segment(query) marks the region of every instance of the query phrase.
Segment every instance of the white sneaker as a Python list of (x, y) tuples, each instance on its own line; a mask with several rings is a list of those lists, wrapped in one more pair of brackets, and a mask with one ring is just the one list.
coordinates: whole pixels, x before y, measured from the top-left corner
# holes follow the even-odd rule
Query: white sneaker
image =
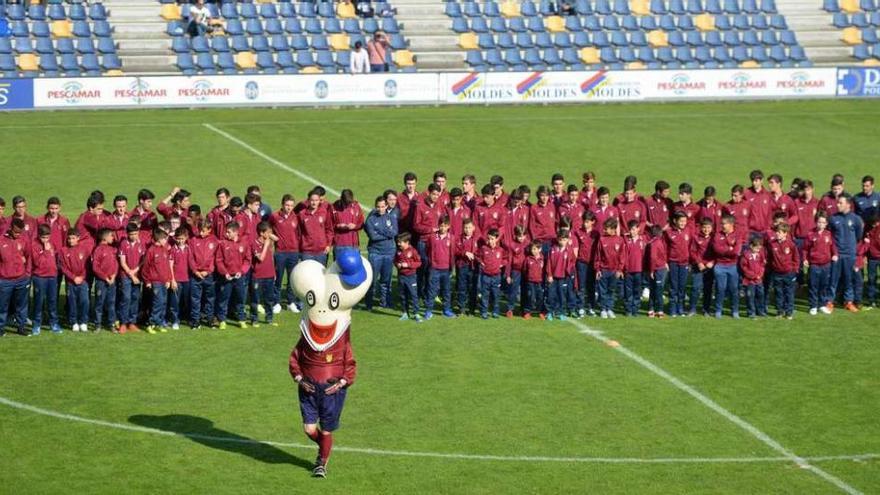
[(607, 319), (608, 317), (608, 312), (604, 310), (602, 312), (601, 310), (600, 317), (602, 319)]
[(584, 317), (586, 313), (584, 309), (580, 309), (579, 308), (578, 313), (579, 318), (583, 318)]
[(822, 306), (820, 309), (820, 311), (824, 314), (828, 315), (832, 314), (832, 311), (828, 308), (826, 306)]
[(179, 330), (179, 328), (180, 328), (178, 323), (174, 323), (172, 326), (172, 330)]
[(257, 306), (257, 310), (258, 314), (264, 315), (266, 313), (266, 309), (265, 308), (262, 304), (258, 304)]
[(72, 331), (75, 332), (79, 332), (80, 330), (80, 328), (78, 324), (73, 324), (72, 327)]
[(274, 315), (275, 314), (279, 314), (282, 310), (282, 308), (280, 304), (275, 304), (272, 309)]
[(641, 295), (641, 299), (644, 300), (648, 300), (650, 296), (650, 289), (648, 288), (644, 288), (642, 291)]
[(608, 316), (610, 319), (614, 319), (616, 318), (616, 314), (612, 311), (608, 311)]
[(809, 314), (813, 316), (817, 315), (818, 313), (818, 309), (816, 308), (812, 308), (809, 310)]
[(291, 303), (288, 305), (288, 309), (292, 312), (295, 313), (299, 313), (300, 311), (300, 310), (296, 305), (295, 303)]

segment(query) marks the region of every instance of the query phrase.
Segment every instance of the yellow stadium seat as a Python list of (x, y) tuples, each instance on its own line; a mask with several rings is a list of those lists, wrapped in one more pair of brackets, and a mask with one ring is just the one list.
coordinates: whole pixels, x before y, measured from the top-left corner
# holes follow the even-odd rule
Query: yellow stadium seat
[(648, 41), (650, 46), (654, 48), (660, 47), (664, 47), (668, 46), (668, 37), (665, 31), (661, 30), (657, 30), (649, 32), (648, 37)]
[(256, 68), (256, 62), (254, 53), (250, 52), (241, 52), (235, 55), (235, 62), (237, 66), (241, 69), (249, 69)]
[(182, 19), (180, 12), (180, 8), (175, 4), (163, 4), (161, 9), (160, 16), (167, 21), (178, 20)]
[(53, 36), (57, 38), (67, 38), (72, 37), (72, 26), (70, 20), (61, 20), (57, 21), (53, 21), (51, 25), (51, 31)]
[(641, 16), (645, 16), (651, 14), (648, 0), (630, 0), (629, 6), (631, 11), (634, 15)]
[(348, 18), (357, 18), (354, 7), (351, 3), (339, 3), (337, 6), (336, 12), (339, 18), (345, 19)]
[(565, 24), (563, 18), (559, 16), (549, 16), (545, 18), (545, 27), (548, 31), (552, 33), (565, 31)]
[(861, 32), (859, 28), (851, 26), (843, 29), (842, 34), (842, 41), (849, 45), (858, 45), (862, 43)]
[(872, 67), (880, 67), (880, 60), (872, 58), (873, 59), (868, 59), (863, 62), (864, 67), (865, 66)]
[(695, 24), (698, 30), (703, 31), (711, 31), (715, 30), (715, 20), (713, 15), (706, 13), (696, 16), (695, 20)]
[(323, 73), (322, 69), (316, 66), (309, 66), (300, 70), (300, 73), (305, 74), (319, 74)]
[(646, 68), (646, 66), (643, 62), (639, 61), (635, 61), (627, 64), (626, 67), (627, 70), (642, 70)]
[(521, 15), (519, 2), (511, 1), (507, 1), (501, 4), (501, 13), (503, 17), (511, 18), (512, 17), (520, 17)]
[(33, 54), (21, 54), (18, 58), (18, 64), (19, 68), (23, 71), (39, 71), (37, 56)]
[(748, 68), (746, 69), (758, 68), (760, 67), (760, 63), (759, 65), (758, 62), (752, 60), (748, 60), (744, 62), (743, 62), (738, 66), (741, 68)]
[(843, 12), (851, 14), (852, 13), (856, 13), (861, 11), (859, 4), (859, 0), (840, 0), (840, 7)]
[(470, 32), (460, 34), (458, 42), (459, 46), (463, 49), (468, 50), (478, 49), (478, 39), (477, 34)]
[(350, 46), (350, 39), (348, 35), (343, 33), (337, 33), (331, 35), (329, 40), (331, 48), (336, 51), (340, 51), (349, 50)]
[(113, 77), (122, 76), (124, 75), (123, 71), (122, 71), (118, 69), (112, 69), (114, 70), (109, 70), (105, 72), (104, 73), (105, 76), (109, 76)]
[(275, 1), (273, 0), (257, 0), (257, 3), (272, 3)]
[(393, 59), (395, 63), (398, 67), (410, 67), (415, 65), (414, 54), (409, 50), (399, 50), (394, 52), (393, 53)]
[(586, 64), (597, 64), (601, 63), (600, 55), (598, 49), (594, 47), (585, 47), (580, 50), (579, 54), (582, 61)]

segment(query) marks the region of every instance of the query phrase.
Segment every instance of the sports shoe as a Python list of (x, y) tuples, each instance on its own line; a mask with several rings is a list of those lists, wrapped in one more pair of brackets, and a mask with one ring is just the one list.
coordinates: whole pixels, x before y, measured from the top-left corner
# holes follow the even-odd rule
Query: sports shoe
[(326, 478), (326, 469), (324, 465), (319, 464), (314, 467), (313, 472), (313, 477), (318, 478)]
[(603, 319), (608, 319), (608, 312), (604, 310), (602, 310), (600, 314), (600, 318)]
[(732, 316), (735, 319), (739, 319), (740, 317), (739, 313), (733, 313)]
[(655, 318), (660, 319), (665, 319), (666, 317), (665, 313), (661, 311), (661, 312), (656, 313)]
[(259, 328), (261, 326), (259, 322), (257, 321), (255, 321), (250, 323), (250, 326), (254, 328)]
[(414, 321), (418, 323), (420, 323), (424, 321), (422, 317), (420, 315), (416, 314), (413, 318)]
[(51, 326), (51, 331), (56, 334), (60, 334), (64, 332), (63, 331), (61, 327), (57, 324)]
[(510, 310), (506, 312), (505, 315), (506, 318), (513, 318), (513, 311), (510, 311)]
[(273, 315), (274, 314), (279, 314), (282, 310), (282, 309), (281, 305), (276, 303), (272, 308)]
[(72, 331), (75, 332), (79, 332), (80, 330), (79, 325), (75, 323), (72, 326)]
[(617, 318), (616, 317), (616, 314), (612, 311), (609, 310), (607, 313), (608, 314), (608, 318), (613, 319)]
[(586, 311), (582, 308), (578, 310), (578, 317), (581, 318), (585, 317), (586, 315)]
[(404, 312), (399, 318), (399, 321), (404, 321), (409, 319), (409, 315), (408, 314)]
[(546, 315), (543, 313), (539, 313), (539, 319), (544, 320), (546, 319)]
[(597, 314), (594, 309), (590, 309), (587, 313), (588, 315), (592, 317), (596, 317), (597, 315)]
[(172, 326), (172, 330), (179, 330), (180, 328), (179, 323), (174, 323)]
[(223, 330), (227, 328), (227, 325), (225, 321), (219, 323), (218, 328), (221, 330)]
[(140, 332), (140, 328), (135, 324), (129, 324), (128, 327), (127, 332), (132, 333), (136, 333)]
[(443, 312), (443, 316), (447, 318), (454, 318), (456, 317), (455, 313), (450, 310), (446, 310)]
[(280, 325), (276, 322), (272, 321), (273, 322), (267, 322), (267, 326), (268, 325), (271, 327), (277, 327)]
[(655, 316), (655, 312), (653, 311), (648, 311), (647, 316), (649, 318), (654, 318)]
[(248, 328), (248, 323), (245, 321), (240, 321), (237, 323), (240, 328), (244, 329)]
[(257, 307), (257, 313), (263, 315), (266, 313), (266, 309), (265, 308), (262, 304), (258, 304)]
[(553, 321), (554, 318), (552, 313), (547, 313), (545, 318), (547, 322), (548, 321)]
[(649, 299), (650, 295), (650, 289), (648, 288), (644, 288), (642, 291), (641, 295), (641, 299), (644, 300), (645, 300)]
[(162, 333), (166, 333), (168, 332), (168, 328), (167, 327), (163, 325), (163, 326), (158, 327), (158, 330)]
[(834, 305), (833, 302), (829, 302), (824, 306), (827, 310), (827, 313), (826, 311), (822, 311), (826, 314), (830, 314), (832, 313), (834, 309)]
[(156, 331), (156, 327), (152, 325), (148, 325), (146, 329), (147, 333), (153, 335), (157, 333)]
[(557, 316), (557, 319), (560, 321), (566, 321), (566, 316), (563, 314), (561, 314)]
[(859, 312), (859, 308), (852, 302), (850, 301), (845, 303), (844, 308), (848, 311), (854, 313)]
[(35, 325), (36, 326), (33, 326), (31, 331), (31, 335), (36, 336), (40, 335), (41, 332), (40, 327)]
[(291, 303), (288, 305), (288, 309), (292, 312), (295, 313), (299, 313), (300, 311), (300, 310), (295, 303)]
[(524, 313), (522, 317), (527, 320), (531, 319), (532, 318), (531, 313)]
[(818, 314), (818, 309), (816, 308), (810, 308), (809, 313), (812, 316), (814, 316)]
[(428, 311), (429, 312), (426, 312), (424, 316), (424, 320), (429, 320), (433, 318), (433, 316), (432, 312)]
[(788, 314), (786, 317), (787, 320), (793, 320), (793, 316), (792, 314)]
[(833, 310), (833, 309), (826, 305), (819, 308), (820, 311), (824, 314), (828, 315), (832, 314)]

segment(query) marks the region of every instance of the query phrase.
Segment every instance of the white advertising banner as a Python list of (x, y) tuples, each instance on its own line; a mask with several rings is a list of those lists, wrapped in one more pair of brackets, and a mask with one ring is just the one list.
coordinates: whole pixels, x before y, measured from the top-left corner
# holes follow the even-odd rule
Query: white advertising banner
[(602, 101), (637, 101), (643, 99), (643, 73), (639, 71), (626, 71), (613, 72), (601, 70), (593, 72), (534, 72), (512, 73), (448, 73), (441, 75), (442, 85), (446, 95), (441, 99), (448, 103), (552, 103)]
[(85, 78), (42, 78), (34, 79), (34, 107), (39, 108), (111, 107), (137, 105), (130, 96), (138, 84), (138, 78), (132, 77), (87, 77)]
[(820, 68), (818, 69), (759, 69), (707, 70), (683, 70), (643, 71), (646, 99), (740, 99), (770, 97), (791, 97), (834, 96), (836, 89), (836, 68)]

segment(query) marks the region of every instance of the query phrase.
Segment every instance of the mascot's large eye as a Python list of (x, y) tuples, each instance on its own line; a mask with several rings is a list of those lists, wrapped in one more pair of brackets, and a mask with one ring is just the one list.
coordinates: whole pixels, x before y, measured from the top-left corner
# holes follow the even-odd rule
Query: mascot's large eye
[(329, 306), (331, 310), (335, 310), (338, 308), (339, 304), (339, 298), (338, 294), (334, 292), (334, 293), (331, 294), (329, 302)]
[(314, 306), (315, 304), (315, 296), (314, 292), (310, 290), (306, 294), (306, 301), (309, 306)]

